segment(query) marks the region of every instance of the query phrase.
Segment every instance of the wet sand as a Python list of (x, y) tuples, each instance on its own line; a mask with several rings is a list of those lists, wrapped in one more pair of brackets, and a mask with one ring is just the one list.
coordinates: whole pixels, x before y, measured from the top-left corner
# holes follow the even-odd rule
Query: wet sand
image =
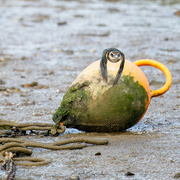
[[(165, 94), (157, 98), (153, 98), (146, 114), (140, 122), (126, 132), (120, 133), (89, 133), (88, 135), (108, 138), (110, 142), (107, 146), (93, 146), (78, 150), (53, 151), (41, 149), (33, 149), (33, 156), (47, 158), (53, 162), (47, 166), (26, 168), (18, 166), (16, 174), (18, 178), (27, 179), (67, 179), (73, 174), (81, 179), (134, 179), (159, 179), (174, 179), (175, 174), (180, 173), (180, 87), (180, 19), (178, 12), (180, 8), (180, 3), (175, 0), (143, 1), (139, 0), (131, 1), (112, 1), (108, 0), (90, 1), (81, 0), (77, 1), (63, 1), (53, 0), (49, 1), (39, 0), (0, 0), (0, 7), (0, 118), (11, 121), (24, 122), (45, 122), (52, 123), (52, 116), (59, 106), (63, 96), (77, 75), (88, 65), (101, 57), (102, 50), (108, 47), (115, 47), (123, 51), (127, 59), (133, 61), (144, 58), (154, 59), (159, 61), (168, 67), (172, 74), (173, 81), (170, 90)], [(159, 70), (149, 67), (141, 68), (146, 74), (152, 89), (157, 89), (165, 83), (165, 77)], [(41, 138), (34, 136), (23, 138), (45, 142), (54, 142), (61, 139), (80, 135), (82, 134), (67, 134), (63, 136)], [(37, 86), (31, 87), (24, 86), (33, 82), (38, 82)], [(124, 174), (129, 171), (136, 175), (129, 177)], [(95, 156), (96, 152), (101, 152), (101, 156)], [(0, 179), (4, 175), (0, 169)]]

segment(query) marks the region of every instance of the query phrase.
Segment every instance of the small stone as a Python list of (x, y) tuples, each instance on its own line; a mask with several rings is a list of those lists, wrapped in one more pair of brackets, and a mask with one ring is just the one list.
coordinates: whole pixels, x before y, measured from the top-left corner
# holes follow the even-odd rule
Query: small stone
[(72, 50), (66, 50), (66, 52), (65, 50), (66, 54), (70, 55), (74, 53), (74, 51)]
[(38, 82), (33, 82), (29, 84), (26, 84), (22, 85), (22, 87), (27, 88), (27, 87), (31, 87), (38, 86)]
[(56, 89), (56, 92), (59, 93), (60, 93), (64, 91), (60, 89)]
[(95, 152), (95, 156), (100, 156), (101, 154), (101, 152), (97, 152), (96, 154)]
[(6, 82), (0, 78), (0, 84), (6, 84)]
[(127, 176), (134, 176), (135, 174), (131, 172), (128, 172), (124, 174)]
[(62, 53), (64, 51), (62, 49), (54, 48), (53, 52), (54, 51), (55, 53), (59, 52), (57, 53)]
[(180, 178), (180, 173), (178, 173), (174, 175), (175, 180), (176, 179)]
[(63, 21), (61, 22), (56, 23), (59, 25), (57, 26), (65, 25), (68, 23), (65, 21)]
[(80, 180), (79, 176), (71, 175), (72, 176), (68, 179), (71, 180)]
[(54, 75), (54, 71), (50, 71), (48, 75)]
[(38, 84), (38, 82), (33, 82), (29, 85), (31, 85), (31, 87), (37, 86)]
[(169, 38), (167, 37), (163, 39), (166, 41), (169, 41)]
[(21, 90), (19, 88), (15, 88), (14, 93), (21, 93)]
[(21, 60), (24, 60), (29, 59), (27, 57), (23, 56), (22, 55)]
[(43, 116), (43, 114), (39, 113), (33, 113), (33, 116)]

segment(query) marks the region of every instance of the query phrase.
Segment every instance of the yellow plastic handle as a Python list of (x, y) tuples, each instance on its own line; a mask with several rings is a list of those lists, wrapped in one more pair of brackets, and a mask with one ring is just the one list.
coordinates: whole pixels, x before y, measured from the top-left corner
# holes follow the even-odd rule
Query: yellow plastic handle
[(151, 92), (151, 97), (156, 97), (161, 95), (168, 91), (171, 85), (172, 81), (172, 77), (170, 72), (166, 66), (159, 62), (155, 60), (149, 59), (140, 59), (142, 60), (138, 60), (134, 62), (137, 66), (150, 66), (158, 68), (160, 70), (165, 74), (166, 78), (166, 82), (163, 87), (159, 88), (161, 89), (154, 90), (150, 90)]

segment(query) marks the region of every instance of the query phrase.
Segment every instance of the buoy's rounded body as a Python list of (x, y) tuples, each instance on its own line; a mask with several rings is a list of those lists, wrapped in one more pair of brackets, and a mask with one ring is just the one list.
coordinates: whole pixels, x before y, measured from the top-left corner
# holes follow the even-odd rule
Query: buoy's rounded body
[(122, 131), (133, 126), (142, 118), (146, 111), (150, 102), (151, 98), (151, 93), (148, 81), (141, 69), (132, 62), (126, 60), (124, 67), (123, 72), (116, 86), (112, 86), (112, 84), (120, 65), (119, 63), (112, 63), (108, 61), (107, 66), (108, 78), (108, 82), (104, 82), (101, 75), (100, 66), (100, 61), (94, 62), (81, 72), (72, 84), (68, 91), (64, 96), (61, 105), (55, 114), (54, 113), (53, 119), (56, 123), (58, 121), (63, 122), (64, 125), (68, 127), (72, 127), (76, 128), (80, 130), (88, 131), (105, 132), (113, 132)]

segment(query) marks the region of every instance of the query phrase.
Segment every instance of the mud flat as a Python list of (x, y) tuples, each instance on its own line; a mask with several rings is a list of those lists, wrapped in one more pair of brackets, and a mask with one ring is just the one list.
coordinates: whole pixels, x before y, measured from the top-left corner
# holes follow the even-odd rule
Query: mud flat
[[(52, 163), (46, 166), (25, 168), (18, 165), (16, 176), (20, 179), (68, 179), (73, 175), (82, 179), (158, 179), (172, 179), (177, 178), (180, 171), (180, 112), (180, 82), (179, 78), (180, 70), (180, 19), (179, 15), (180, 5), (179, 1), (173, 0), (143, 1), (139, 0), (129, 1), (92, 0), (64, 1), (53, 0), (49, 1), (39, 0), (0, 0), (0, 118), (11, 121), (23, 122), (41, 122), (52, 123), (52, 116), (59, 106), (63, 96), (77, 75), (89, 64), (100, 58), (102, 50), (108, 47), (117, 47), (125, 54), (127, 59), (133, 61), (144, 58), (155, 59), (166, 65), (172, 73), (173, 80), (171, 89), (164, 95), (157, 98), (153, 98), (146, 114), (140, 122), (126, 132), (120, 133), (89, 133), (88, 135), (108, 138), (110, 142), (107, 146), (93, 146), (78, 150), (55, 151), (40, 149), (33, 149), (33, 157), (47, 157)], [(165, 78), (161, 72), (153, 68), (143, 66), (143, 70), (147, 76), (152, 89), (156, 89), (163, 85)], [(68, 134), (68, 132), (78, 132), (75, 130), (68, 130), (65, 136), (40, 138), (36, 136), (23, 137), (27, 139), (43, 142), (53, 142), (66, 138), (83, 135), (81, 134)], [(3, 171), (0, 170), (0, 178), (4, 176)], [(128, 172), (134, 173), (130, 178)]]

